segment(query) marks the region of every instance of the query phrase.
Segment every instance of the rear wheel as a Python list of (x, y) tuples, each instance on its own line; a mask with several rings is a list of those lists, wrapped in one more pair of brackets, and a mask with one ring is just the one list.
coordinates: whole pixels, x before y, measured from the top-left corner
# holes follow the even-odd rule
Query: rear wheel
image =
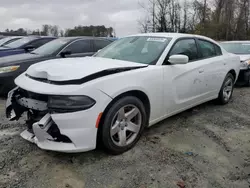
[(231, 98), (233, 93), (234, 85), (234, 76), (230, 73), (228, 73), (225, 78), (218, 96), (217, 101), (221, 104), (227, 104)]
[(147, 119), (145, 109), (143, 104), (138, 98), (131, 96), (127, 96), (120, 99), (113, 104), (109, 109), (105, 117), (104, 116), (103, 126), (101, 130), (102, 143), (107, 150), (113, 154), (120, 154), (130, 149), (136, 144), (140, 137), (143, 130), (146, 125)]

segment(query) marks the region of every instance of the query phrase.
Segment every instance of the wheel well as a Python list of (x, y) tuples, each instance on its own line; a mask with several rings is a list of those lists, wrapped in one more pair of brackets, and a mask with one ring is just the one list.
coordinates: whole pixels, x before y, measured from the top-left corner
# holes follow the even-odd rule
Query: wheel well
[[(148, 97), (144, 92), (137, 90), (131, 90), (133, 91), (128, 91), (117, 96), (110, 102), (104, 111), (101, 120), (104, 119), (105, 115), (110, 107), (117, 101), (122, 98), (126, 96), (134, 96), (141, 100), (141, 101), (143, 104), (144, 105), (147, 116), (148, 118), (150, 115), (150, 103)], [(102, 123), (102, 122), (103, 121), (99, 122)]]
[[(102, 125), (104, 121), (105, 116), (110, 107), (117, 101), (122, 98), (126, 96), (134, 96), (141, 100), (141, 101), (143, 104), (145, 108), (145, 109), (148, 119), (147, 121), (149, 121), (150, 113), (150, 103), (148, 97), (144, 92), (137, 90), (130, 90), (132, 91), (128, 91), (117, 96), (110, 102), (104, 111), (100, 121), (99, 124), (100, 125)], [(101, 126), (98, 127), (98, 132), (100, 132), (100, 129), (103, 127)]]
[(228, 72), (231, 73), (233, 76), (235, 80), (236, 78), (236, 74), (235, 70), (232, 69)]
[(143, 92), (138, 90), (130, 90), (132, 91), (128, 91), (117, 96), (111, 101), (105, 109), (100, 120), (97, 135), (97, 146), (102, 145), (101, 141), (101, 137), (102, 125), (104, 121), (104, 119), (110, 107), (117, 101), (122, 98), (126, 96), (134, 96), (141, 100), (145, 108), (146, 113), (148, 118), (147, 120), (147, 124), (148, 124), (150, 115), (150, 111), (151, 107), (150, 106), (150, 102), (147, 95)]

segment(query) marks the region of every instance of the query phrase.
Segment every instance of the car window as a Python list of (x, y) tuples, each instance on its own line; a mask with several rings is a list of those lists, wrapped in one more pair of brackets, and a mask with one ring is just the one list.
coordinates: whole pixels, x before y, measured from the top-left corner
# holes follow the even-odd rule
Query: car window
[(217, 57), (218, 55), (222, 55), (222, 53), (221, 49), (218, 45), (214, 44)]
[(202, 56), (202, 58), (207, 58), (217, 56), (214, 44), (210, 42), (203, 40), (198, 39), (198, 44), (200, 48)]
[(47, 38), (45, 39), (38, 39), (34, 41), (33, 41), (28, 45), (31, 45), (35, 47), (33, 48), (37, 48), (43, 45), (52, 40), (54, 39), (52, 38)]
[(189, 57), (189, 61), (193, 61), (198, 59), (198, 53), (196, 43), (194, 39), (182, 39), (175, 43), (169, 54), (169, 56), (174, 55), (187, 55)]
[(248, 42), (233, 42), (227, 43), (227, 42), (225, 43), (223, 42), (219, 44), (227, 51), (231, 53), (238, 54), (250, 54), (250, 43)]
[(79, 40), (74, 42), (64, 49), (64, 51), (69, 51), (73, 54), (82, 53), (93, 52), (92, 48), (91, 47), (90, 41), (88, 40)]
[(100, 57), (105, 58), (114, 59), (133, 62), (145, 64), (155, 64), (158, 60), (160, 56), (161, 56), (167, 45), (168, 45), (172, 38), (161, 37), (147, 36), (134, 36), (132, 37), (126, 37), (118, 40), (112, 43), (107, 47), (95, 54), (96, 57)]
[(4, 43), (4, 45), (6, 45), (15, 41), (21, 38), (13, 38)]
[(105, 47), (111, 43), (111, 41), (105, 40), (94, 40), (95, 50), (97, 51)]
[(0, 45), (6, 45), (17, 40), (21, 38), (22, 37), (18, 38), (15, 38), (7, 37), (0, 40)]
[(66, 46), (73, 40), (69, 38), (58, 38), (43, 45), (32, 52), (33, 53), (35, 54), (46, 55), (52, 54), (58, 52)]
[(36, 39), (35, 37), (24, 37), (22, 38), (17, 40), (6, 45), (5, 46), (5, 47), (12, 48), (17, 48), (22, 47), (22, 46), (27, 44), (32, 41)]

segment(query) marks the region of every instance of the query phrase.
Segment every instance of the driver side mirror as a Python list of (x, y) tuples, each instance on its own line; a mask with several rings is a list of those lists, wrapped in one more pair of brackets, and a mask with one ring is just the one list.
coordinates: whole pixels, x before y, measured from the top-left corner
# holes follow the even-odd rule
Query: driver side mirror
[(170, 56), (168, 61), (172, 64), (185, 64), (189, 62), (189, 57), (185, 55), (174, 55)]
[(60, 53), (60, 56), (64, 58), (68, 55), (71, 55), (73, 53), (71, 51), (67, 50), (63, 51)]
[(32, 45), (26, 45), (28, 46), (24, 47), (24, 49), (26, 52), (30, 52), (34, 50), (36, 48)]

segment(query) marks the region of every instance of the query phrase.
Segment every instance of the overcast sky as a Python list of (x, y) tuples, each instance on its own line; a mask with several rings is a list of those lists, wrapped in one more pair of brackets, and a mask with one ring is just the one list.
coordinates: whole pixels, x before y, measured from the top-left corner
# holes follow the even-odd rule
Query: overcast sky
[[(0, 0), (0, 30), (2, 31), (7, 28), (12, 29), (24, 28), (27, 29), (41, 29), (42, 24), (51, 24), (60, 26), (62, 28), (69, 28), (78, 25), (104, 25), (107, 27), (114, 27), (118, 36), (122, 36), (130, 34), (137, 33), (139, 29), (137, 20), (143, 17), (143, 12), (141, 8), (138, 4), (138, 0)], [(148, 0), (140, 0), (144, 2)]]

